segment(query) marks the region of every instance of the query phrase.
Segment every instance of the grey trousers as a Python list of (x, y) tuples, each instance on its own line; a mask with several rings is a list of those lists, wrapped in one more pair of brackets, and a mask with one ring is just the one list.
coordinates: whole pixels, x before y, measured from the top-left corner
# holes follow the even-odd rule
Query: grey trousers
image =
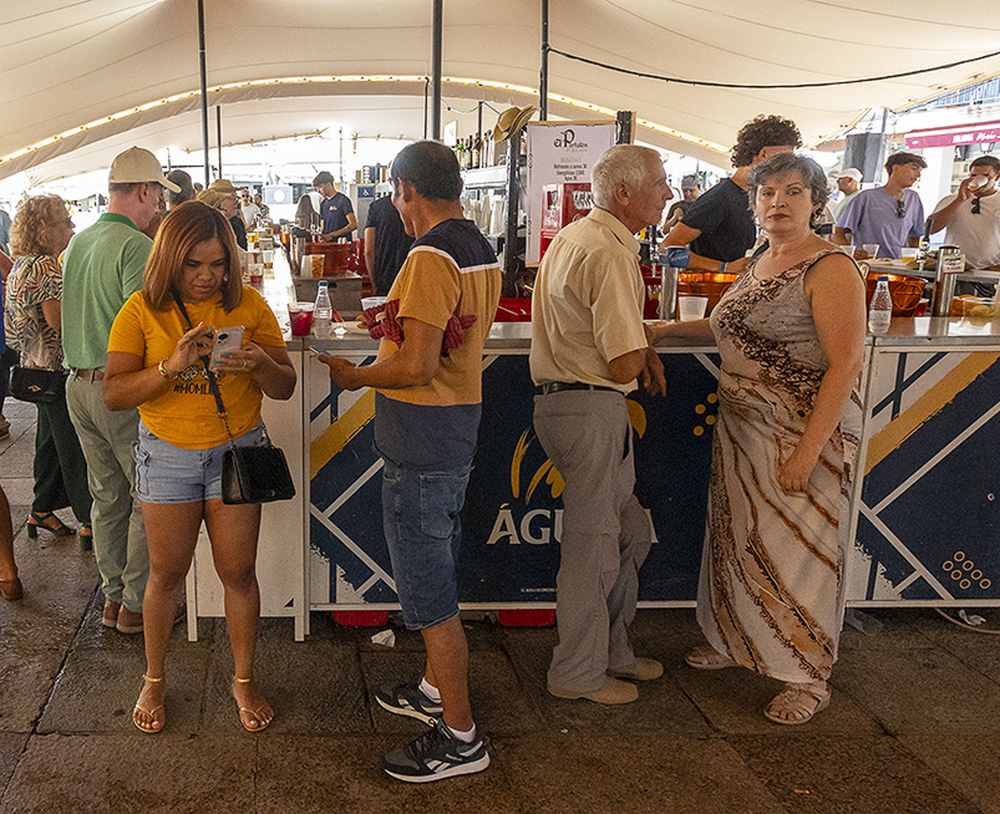
[(633, 492), (635, 482), (631, 427), (625, 400), (620, 394), (606, 391), (564, 391), (535, 397), (534, 427), (541, 444), (565, 481), (560, 566), (557, 578), (557, 625), (559, 638), (548, 673), (548, 687), (577, 692), (590, 692), (603, 687), (606, 670), (627, 671), (633, 667), (635, 658), (626, 632), (635, 615), (638, 589), (638, 572), (652, 545), (649, 521)]
[(91, 513), (95, 559), (102, 578), (102, 590), (108, 600), (120, 603), (133, 612), (140, 612), (149, 571), (149, 558), (140, 502), (134, 490), (135, 470), (131, 444), (138, 439), (138, 410), (111, 412), (104, 405), (101, 382), (77, 378), (71, 374), (66, 384), (67, 404), (86, 460), (88, 484), (93, 500)]

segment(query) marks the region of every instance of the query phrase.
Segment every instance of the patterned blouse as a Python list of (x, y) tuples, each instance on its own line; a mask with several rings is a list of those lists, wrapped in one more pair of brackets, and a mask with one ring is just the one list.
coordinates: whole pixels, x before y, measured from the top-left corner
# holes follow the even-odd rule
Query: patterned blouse
[(21, 366), (58, 370), (62, 368), (63, 355), (59, 330), (48, 325), (42, 309), (42, 303), (49, 300), (62, 301), (62, 270), (57, 258), (45, 255), (24, 255), (16, 259), (7, 280), (4, 320), (8, 344), (20, 350)]

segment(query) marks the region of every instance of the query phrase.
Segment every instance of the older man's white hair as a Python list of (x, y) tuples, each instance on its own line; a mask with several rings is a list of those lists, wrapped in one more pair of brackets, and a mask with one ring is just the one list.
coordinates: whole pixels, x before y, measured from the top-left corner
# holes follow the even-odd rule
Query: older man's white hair
[(657, 162), (661, 161), (659, 154), (653, 149), (636, 145), (616, 145), (604, 152), (592, 169), (592, 190), (596, 206), (608, 210), (613, 206), (615, 186), (619, 183), (625, 183), (635, 190), (641, 186), (648, 172), (647, 156), (652, 156)]

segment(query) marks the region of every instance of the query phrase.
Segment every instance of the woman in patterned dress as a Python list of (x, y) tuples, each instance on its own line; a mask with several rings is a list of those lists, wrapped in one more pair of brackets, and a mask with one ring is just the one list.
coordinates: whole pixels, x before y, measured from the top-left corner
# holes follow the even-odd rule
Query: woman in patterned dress
[[(62, 254), (74, 232), (74, 226), (64, 201), (58, 195), (40, 195), (22, 201), (14, 218), (11, 236), (14, 265), (7, 279), (4, 319), (8, 343), (19, 349), (21, 366), (63, 371), (61, 329), (62, 270), (58, 258)], [(80, 542), (85, 551), (92, 549), (91, 512), (92, 500), (88, 485), (86, 462), (63, 394), (57, 401), (37, 405), (37, 418), (34, 469), (34, 498), (27, 528), (29, 537), (36, 537), (39, 529), (43, 528), (60, 537), (74, 534), (53, 512), (70, 505), (81, 525)]]
[(764, 711), (767, 718), (781, 724), (803, 724), (830, 703), (828, 681), (836, 655), (844, 608), (843, 586), (848, 497), (861, 416), (857, 387), (865, 338), (865, 285), (857, 266), (849, 257), (811, 231), (811, 224), (827, 200), (828, 186), (821, 167), (806, 157), (782, 154), (760, 164), (751, 173), (748, 191), (752, 208), (770, 244), (725, 293), (709, 319), (685, 323), (662, 323), (651, 327), (651, 336), (714, 336), (720, 353), (719, 414), (714, 434), (709, 507), (698, 600), (698, 620), (710, 646), (697, 648), (686, 657), (689, 665), (702, 670), (741, 666), (787, 684)]

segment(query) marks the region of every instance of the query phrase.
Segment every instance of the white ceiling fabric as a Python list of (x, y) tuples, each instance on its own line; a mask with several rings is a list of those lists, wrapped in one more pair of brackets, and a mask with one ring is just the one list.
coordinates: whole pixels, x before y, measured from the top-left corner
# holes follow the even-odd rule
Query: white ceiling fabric
[[(752, 84), (827, 82), (917, 70), (980, 56), (1000, 49), (1000, 3), (960, 9), (937, 0), (697, 0), (550, 0), (551, 47), (623, 68), (699, 81)], [(196, 0), (1, 0), (0, 13), (0, 178), (52, 161), (46, 175), (105, 167), (115, 149), (135, 142), (154, 150), (173, 145), (197, 150), (201, 140)], [(225, 144), (320, 131), (332, 120), (347, 121), (357, 134), (417, 138), (423, 135), (423, 76), (428, 75), (431, 49), (431, 0), (205, 0), (208, 83), (213, 105), (221, 104)], [(628, 109), (659, 129), (638, 128), (638, 140), (723, 165), (738, 127), (758, 113), (776, 113), (796, 120), (809, 147), (839, 134), (872, 107), (899, 109), (1000, 73), (1000, 56), (912, 77), (823, 89), (726, 89), (685, 86), (631, 77), (552, 54), (549, 92), (609, 111)], [(495, 104), (534, 104), (540, 66), (541, 0), (444, 0), (443, 76), (481, 80), (492, 86), (445, 82), (446, 101), (467, 111), (480, 98)], [(594, 111), (550, 100), (550, 115), (594, 120)], [(176, 96), (180, 99), (128, 116), (130, 110)], [(459, 133), (473, 132), (475, 115), (463, 117)], [(363, 83), (344, 79), (360, 76), (381, 78)], [(213, 110), (209, 141), (216, 146)], [(274, 78), (285, 82), (245, 84)]]

